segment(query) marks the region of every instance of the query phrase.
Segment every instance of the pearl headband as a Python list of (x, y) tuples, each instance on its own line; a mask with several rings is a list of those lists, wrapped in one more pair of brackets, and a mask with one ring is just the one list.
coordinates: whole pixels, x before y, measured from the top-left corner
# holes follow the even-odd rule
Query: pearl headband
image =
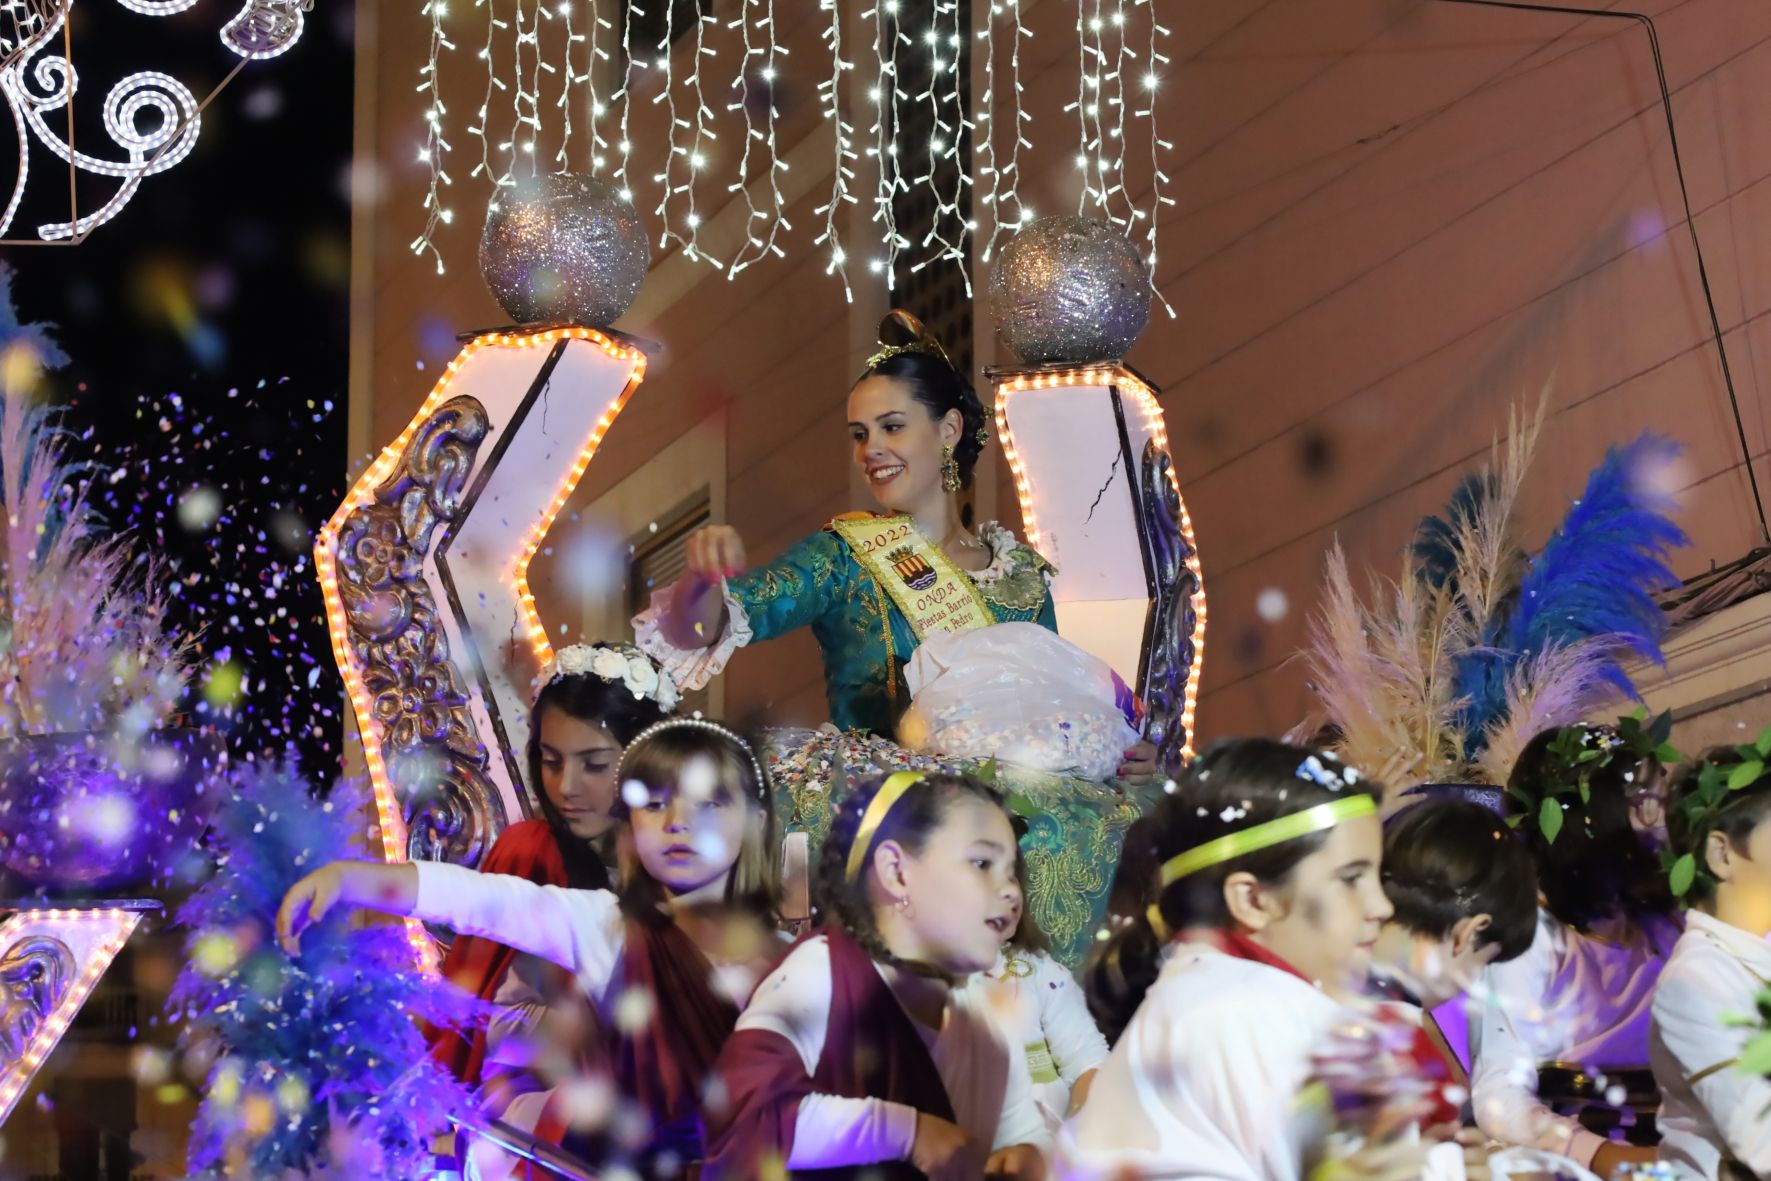
[(678, 717), (665, 719), (645, 729), (628, 744), (617, 763), (617, 783), (625, 782), (625, 769), (631, 752), (649, 739), (663, 731), (674, 729), (694, 729), (721, 735), (739, 747), (753, 770), (759, 800), (767, 801), (768, 783), (749, 743), (740, 735), (715, 722), (699, 717)]

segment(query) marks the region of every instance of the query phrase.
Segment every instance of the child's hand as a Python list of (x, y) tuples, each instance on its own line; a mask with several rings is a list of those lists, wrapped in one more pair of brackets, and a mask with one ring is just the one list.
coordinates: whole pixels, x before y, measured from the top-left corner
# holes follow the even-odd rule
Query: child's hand
[(970, 1138), (964, 1130), (949, 1121), (918, 1111), (911, 1161), (915, 1168), (926, 1175), (935, 1175), (945, 1168), (951, 1161), (969, 1146)]
[(985, 1177), (990, 1181), (1043, 1181), (1047, 1174), (1045, 1160), (1038, 1150), (1027, 1144), (1011, 1145), (993, 1154), (986, 1164)]
[(1141, 740), (1124, 752), (1124, 761), (1118, 770), (1117, 777), (1126, 783), (1139, 786), (1147, 784), (1152, 781), (1157, 770), (1157, 747), (1145, 740)]
[(323, 919), (336, 905), (363, 906), (394, 914), (409, 914), (417, 902), (417, 871), (413, 865), (341, 861), (327, 864), (297, 882), (286, 894), (276, 917), (277, 940), (289, 955), (298, 954), (300, 935)]

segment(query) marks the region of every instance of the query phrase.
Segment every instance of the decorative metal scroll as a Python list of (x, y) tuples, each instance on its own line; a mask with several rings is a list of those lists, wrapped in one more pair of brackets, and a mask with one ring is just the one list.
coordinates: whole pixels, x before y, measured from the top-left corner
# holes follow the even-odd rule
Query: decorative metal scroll
[(436, 599), (423, 577), (424, 561), (464, 510), (463, 498), (476, 454), (489, 429), (488, 415), (478, 399), (461, 395), (444, 402), (418, 429), (394, 473), (376, 489), (373, 501), (352, 513), (340, 534), (338, 554), (339, 585), (352, 647), (363, 671), (375, 723), (382, 728), (382, 756), (401, 803), (408, 829), (407, 854), (411, 860), (440, 860), (475, 866), (505, 822), (496, 792), (486, 775), (490, 755), (479, 739), (468, 710), (467, 675), (453, 656)]
[(1182, 529), (1182, 510), (1169, 452), (1153, 439), (1146, 441), (1141, 468), (1140, 529), (1149, 556), (1154, 589), (1147, 617), (1144, 656), (1146, 666), (1142, 684), (1148, 716), (1147, 739), (1158, 748), (1159, 767), (1174, 769), (1191, 738), (1185, 728), (1185, 693), (1197, 655), (1194, 640), (1198, 618), (1194, 603), (1200, 584), (1188, 562), (1195, 554)]

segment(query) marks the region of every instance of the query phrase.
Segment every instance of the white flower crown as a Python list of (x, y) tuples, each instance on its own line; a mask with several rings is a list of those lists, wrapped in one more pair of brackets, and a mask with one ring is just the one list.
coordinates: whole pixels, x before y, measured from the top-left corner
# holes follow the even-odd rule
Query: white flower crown
[(637, 698), (653, 700), (665, 713), (674, 710), (680, 699), (680, 692), (670, 675), (659, 668), (645, 653), (630, 645), (598, 645), (576, 644), (557, 651), (542, 675), (539, 685), (543, 688), (566, 676), (593, 676), (610, 683), (620, 682)]

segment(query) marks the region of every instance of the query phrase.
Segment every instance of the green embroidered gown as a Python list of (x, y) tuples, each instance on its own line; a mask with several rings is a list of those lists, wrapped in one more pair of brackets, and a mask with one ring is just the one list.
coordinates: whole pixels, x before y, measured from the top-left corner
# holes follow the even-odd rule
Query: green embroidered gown
[[(697, 687), (723, 668), (732, 650), (809, 625), (821, 649), (830, 716), (838, 733), (789, 730), (771, 731), (765, 743), (777, 814), (787, 830), (808, 832), (815, 860), (831, 820), (830, 782), (841, 768), (853, 774), (948, 765), (906, 750), (888, 741), (911, 699), (902, 673), (918, 642), (908, 619), (832, 528), (826, 527), (792, 546), (780, 558), (727, 581), (726, 596), (732, 624), (714, 649), (693, 654), (669, 647), (644, 615), (638, 622), (641, 644), (687, 687)], [(1029, 911), (1051, 940), (1056, 955), (1073, 969), (1085, 959), (1102, 918), (1125, 830), (1149, 796), (1129, 787), (1018, 769), (1005, 764), (997, 768), (997, 784), (1026, 826), (1021, 841), (1029, 876)], [(1005, 529), (988, 523), (977, 531), (992, 551), (992, 563), (971, 577), (995, 622), (1032, 622), (1057, 630), (1048, 584), (1050, 564)]]

